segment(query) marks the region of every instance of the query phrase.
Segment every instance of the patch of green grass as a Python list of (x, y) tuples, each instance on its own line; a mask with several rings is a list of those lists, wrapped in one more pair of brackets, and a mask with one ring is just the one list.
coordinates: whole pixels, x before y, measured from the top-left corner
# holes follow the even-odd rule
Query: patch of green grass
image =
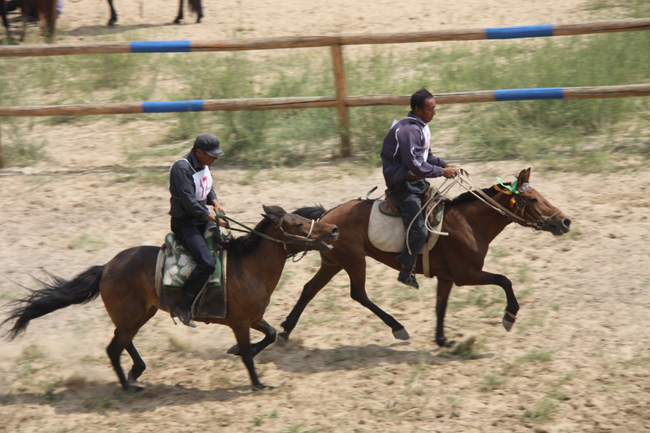
[(533, 407), (533, 408), (526, 410), (522, 416), (522, 420), (541, 424), (546, 423), (552, 420), (554, 415), (557, 411), (558, 407), (558, 401), (554, 399), (550, 398), (544, 398)]
[(105, 242), (99, 238), (85, 234), (75, 237), (68, 245), (68, 249), (84, 249), (85, 251), (92, 252), (97, 251), (101, 249), (105, 246)]

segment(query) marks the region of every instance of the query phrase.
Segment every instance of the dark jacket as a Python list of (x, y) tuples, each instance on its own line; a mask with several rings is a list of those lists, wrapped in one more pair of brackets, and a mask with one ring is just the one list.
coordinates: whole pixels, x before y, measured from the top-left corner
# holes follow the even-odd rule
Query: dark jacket
[(381, 152), (381, 156), (383, 167), (383, 174), (389, 190), (399, 186), (407, 175), (417, 177), (430, 178), (442, 176), (442, 168), (448, 164), (444, 161), (432, 155), (430, 149), (425, 155), (426, 145), (423, 128), (427, 125), (411, 111), (406, 118), (396, 123), (385, 137)]
[(192, 151), (177, 161), (170, 167), (169, 176), (169, 188), (171, 195), (170, 202), (171, 206), (169, 214), (174, 218), (189, 219), (198, 219), (202, 220), (211, 213), (207, 207), (207, 203), (211, 203), (218, 198), (213, 188), (210, 190), (205, 200), (197, 200), (195, 193), (196, 188), (193, 177), (195, 173), (203, 170), (204, 166), (199, 163), (193, 151)]

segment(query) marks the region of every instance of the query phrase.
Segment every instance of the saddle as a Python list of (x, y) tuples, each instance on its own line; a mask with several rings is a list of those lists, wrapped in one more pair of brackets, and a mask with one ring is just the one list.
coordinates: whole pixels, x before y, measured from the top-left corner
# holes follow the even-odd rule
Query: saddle
[[(180, 302), (183, 296), (185, 282), (197, 264), (183, 246), (176, 239), (174, 233), (168, 233), (158, 255), (156, 269), (155, 289), (160, 298), (161, 308), (171, 312)], [(216, 261), (215, 270), (210, 277), (207, 284), (196, 297), (192, 308), (195, 318), (224, 318), (226, 314), (227, 298), (225, 273), (227, 257), (227, 252), (221, 248), (216, 237), (218, 235), (217, 228), (213, 226), (208, 228), (204, 234), (206, 242)]]
[[(400, 214), (396, 206), (388, 198), (388, 194), (386, 200), (375, 200), (370, 215), (368, 227), (368, 237), (372, 245), (376, 248), (382, 251), (399, 253), (403, 251), (406, 237), (406, 229), (401, 221)], [(424, 275), (427, 277), (432, 277), (431, 271), (429, 265), (429, 253), (435, 246), (440, 235), (445, 233), (440, 233), (444, 212), (444, 202), (440, 202), (433, 211), (429, 213), (429, 217), (428, 226), (432, 228), (435, 232), (428, 234), (427, 241), (424, 245), (419, 253), (422, 257)], [(427, 202), (435, 191), (431, 186), (422, 197), (423, 205)]]
[[(385, 198), (379, 205), (379, 210), (384, 214), (390, 216), (400, 216), (400, 212), (396, 204), (391, 201), (387, 190), (385, 190)], [(435, 192), (434, 186), (430, 186), (421, 198), (421, 204), (423, 207)]]

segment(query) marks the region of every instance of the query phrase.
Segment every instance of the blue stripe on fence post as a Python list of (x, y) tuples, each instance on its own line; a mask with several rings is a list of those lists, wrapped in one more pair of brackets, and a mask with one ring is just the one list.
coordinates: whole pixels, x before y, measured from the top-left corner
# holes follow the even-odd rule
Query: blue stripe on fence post
[(130, 48), (132, 53), (144, 53), (167, 52), (191, 52), (191, 41), (187, 40), (180, 40), (176, 41), (135, 41), (130, 43)]
[(553, 36), (553, 25), (533, 25), (529, 26), (498, 27), (485, 28), (486, 39), (508, 39), (515, 38), (538, 37), (542, 37)]
[(142, 102), (142, 111), (145, 113), (153, 113), (176, 112), (199, 111), (204, 111), (204, 100), (188, 100), (186, 101), (173, 101), (151, 102)]
[(494, 95), (495, 101), (531, 100), (556, 99), (564, 99), (564, 88), (532, 88), (530, 89), (511, 89), (495, 90)]

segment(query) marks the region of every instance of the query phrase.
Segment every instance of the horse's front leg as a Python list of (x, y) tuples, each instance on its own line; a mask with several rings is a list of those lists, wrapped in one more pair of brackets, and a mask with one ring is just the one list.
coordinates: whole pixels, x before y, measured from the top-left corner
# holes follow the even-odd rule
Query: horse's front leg
[(454, 345), (456, 341), (452, 340), (448, 341), (445, 336), (444, 327), (444, 321), (449, 297), (453, 284), (453, 280), (438, 278), (437, 291), (436, 313), (437, 317), (437, 321), (435, 339), (438, 346), (443, 347), (450, 347)]
[(516, 317), (519, 310), (519, 305), (512, 287), (512, 283), (506, 276), (499, 274), (494, 274), (483, 271), (479, 271), (475, 273), (467, 273), (462, 277), (463, 282), (455, 281), (459, 285), (498, 285), (504, 290), (507, 299), (507, 303), (502, 321), (504, 328), (509, 332), (516, 321)]
[[(275, 329), (268, 323), (264, 319), (258, 324), (251, 327), (265, 334), (265, 337), (260, 341), (251, 345), (253, 354), (252, 356), (255, 356), (271, 344), (275, 342), (277, 337), (277, 333)], [(240, 355), (240, 349), (238, 343), (230, 348), (227, 352), (229, 354)]]
[(259, 390), (272, 388), (261, 383), (255, 369), (253, 357), (254, 357), (253, 348), (250, 341), (249, 325), (240, 322), (235, 324), (231, 324), (231, 327), (235, 335), (239, 349), (238, 355), (242, 358), (242, 360), (248, 371), (253, 390)]

